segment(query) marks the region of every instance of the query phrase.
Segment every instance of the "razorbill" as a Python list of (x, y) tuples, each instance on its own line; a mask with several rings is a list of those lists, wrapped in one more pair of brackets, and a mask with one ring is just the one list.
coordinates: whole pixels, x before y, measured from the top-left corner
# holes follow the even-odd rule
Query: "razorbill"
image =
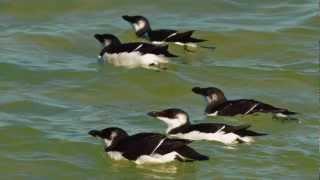
[(95, 34), (94, 37), (104, 46), (100, 53), (99, 58), (100, 58), (116, 66), (122, 66), (126, 67), (131, 68), (141, 67), (149, 69), (157, 69), (155, 70), (161, 69), (161, 65), (165, 64), (169, 62), (169, 57), (177, 57), (177, 56), (168, 52), (168, 46), (163, 46), (159, 47), (152, 44), (140, 42), (125, 43), (121, 43), (119, 39), (115, 36), (110, 34)]
[(115, 127), (111, 127), (100, 130), (92, 130), (88, 133), (91, 135), (103, 139), (105, 146), (105, 150), (110, 157), (114, 160), (118, 160), (125, 159), (133, 161), (137, 164), (154, 163), (165, 163), (177, 160), (185, 162), (193, 161), (198, 160), (208, 160), (208, 157), (200, 154), (187, 145), (192, 141), (177, 139), (171, 139), (162, 134), (154, 133), (141, 133), (135, 134), (130, 136), (122, 129)]
[(227, 100), (224, 94), (220, 89), (213, 87), (202, 88), (198, 87), (195, 87), (191, 90), (195, 93), (204, 96), (208, 104), (204, 112), (209, 116), (215, 116), (219, 115), (224, 116), (233, 116), (241, 114), (244, 115), (256, 113), (258, 112), (263, 113), (273, 113), (277, 117), (286, 117), (289, 115), (293, 115), (297, 113), (292, 112), (287, 109), (275, 107), (271, 105), (265, 103), (250, 99)]
[[(179, 32), (175, 30), (164, 29), (152, 30), (149, 22), (146, 17), (140, 16), (131, 16), (126, 15), (122, 16), (122, 18), (131, 24), (135, 32), (138, 37), (145, 38), (150, 41), (154, 44), (161, 45), (165, 44), (169, 42), (179, 45), (184, 46), (187, 51), (188, 49), (186, 48), (191, 47), (197, 47), (197, 43), (207, 41), (207, 40), (191, 37), (194, 31), (193, 30), (184, 32)], [(205, 48), (215, 49), (215, 47), (206, 47), (202, 46)]]
[(235, 126), (219, 123), (211, 123), (191, 124), (189, 120), (189, 116), (184, 110), (174, 108), (170, 108), (162, 111), (157, 111), (149, 112), (148, 115), (156, 118), (166, 123), (167, 127), (166, 133), (171, 137), (189, 140), (201, 140), (216, 141), (221, 142), (227, 145), (245, 142), (246, 143), (250, 143), (254, 141), (253, 137), (256, 136), (268, 135), (264, 133), (259, 133), (249, 130), (250, 125), (245, 125)]

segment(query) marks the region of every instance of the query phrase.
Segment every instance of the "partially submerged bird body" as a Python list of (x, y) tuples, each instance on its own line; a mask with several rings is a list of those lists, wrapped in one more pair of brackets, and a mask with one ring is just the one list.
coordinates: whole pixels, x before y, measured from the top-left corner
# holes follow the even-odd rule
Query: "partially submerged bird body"
[(205, 108), (205, 112), (207, 116), (226, 116), (245, 115), (257, 113), (271, 113), (278, 117), (285, 117), (296, 114), (296, 113), (284, 108), (279, 108), (262, 102), (250, 99), (228, 100), (227, 99), (224, 94), (220, 89), (213, 87), (203, 88), (195, 87), (191, 90), (195, 93), (201, 95), (206, 99), (207, 103), (207, 107)]
[(152, 43), (158, 45), (164, 45), (168, 43), (172, 43), (183, 46), (196, 47), (197, 47), (197, 43), (206, 41), (207, 40), (191, 37), (194, 32), (193, 30), (189, 31), (181, 32), (175, 31), (177, 30), (163, 29), (159, 29), (155, 30), (151, 29), (150, 23), (149, 22), (145, 17), (141, 16), (132, 16), (124, 15), (126, 16), (122, 16), (124, 20), (128, 21), (132, 26), (135, 32), (138, 37), (147, 39), (148, 40)]
[(167, 137), (161, 134), (155, 133), (140, 133), (130, 136), (123, 130), (119, 128), (107, 128), (101, 131), (95, 130), (90, 131), (89, 134), (93, 136), (102, 138), (106, 144), (105, 150), (110, 157), (115, 160), (120, 160), (125, 159), (133, 161), (137, 164), (156, 163), (167, 163), (175, 160), (184, 161), (203, 160), (207, 160), (208, 157), (200, 154), (188, 146), (191, 141), (176, 139), (167, 138)]
[(232, 100), (222, 103), (218, 105), (210, 104), (206, 107), (205, 111), (208, 116), (214, 116), (218, 115), (225, 116), (233, 116), (241, 114), (241, 115), (245, 115), (257, 113), (272, 113), (279, 116), (284, 116), (296, 114), (294, 112), (290, 112), (289, 110), (281, 108), (278, 108), (268, 104), (254, 100), (250, 99), (240, 99), (238, 100)]
[(155, 111), (147, 114), (158, 119), (164, 122), (168, 125), (167, 131), (166, 131), (168, 135), (175, 138), (179, 138), (189, 140), (200, 140), (217, 141), (226, 144), (233, 144), (245, 142), (246, 143), (250, 143), (254, 141), (254, 136), (260, 136), (267, 135), (264, 133), (260, 133), (249, 130), (250, 125), (246, 125), (234, 126), (221, 123), (212, 123), (190, 124), (189, 117), (187, 113), (180, 109), (172, 108), (157, 112)]
[(169, 130), (169, 135), (172, 137), (185, 139), (190, 140), (203, 140), (216, 141), (221, 142), (225, 144), (232, 144), (246, 142), (244, 143), (249, 143), (254, 142), (253, 136), (259, 136), (266, 135), (266, 134), (254, 132), (254, 131), (249, 130), (250, 126), (250, 125), (231, 126), (231, 125), (216, 123), (200, 123), (202, 124), (197, 124), (191, 125), (187, 128), (183, 129), (184, 128), (177, 128), (170, 131)]
[(194, 31), (179, 32), (175, 30), (166, 30), (160, 29), (162, 30), (157, 30), (151, 31), (147, 33), (148, 39), (149, 40), (154, 44), (160, 44), (173, 43), (175, 44), (184, 46), (184, 45), (193, 47), (197, 47), (197, 44), (195, 43), (207, 41), (206, 40), (198, 39), (191, 37), (194, 32)]
[(103, 46), (103, 48), (100, 53), (99, 57), (104, 60), (116, 66), (123, 66), (128, 68), (132, 68), (141, 67), (148, 69), (157, 69), (161, 68), (161, 65), (169, 63), (169, 58), (173, 57), (177, 57), (177, 56), (168, 52), (168, 46), (164, 46), (160, 47), (147, 43), (140, 42), (126, 43), (121, 43), (119, 39), (112, 35), (108, 34), (96, 34), (95, 37)]
[(169, 63), (169, 59), (165, 56), (160, 54), (161, 55), (158, 55), (150, 53), (145, 53), (138, 51), (134, 50), (129, 52), (125, 51), (117, 53), (111, 52), (106, 49), (103, 53), (101, 57), (106, 61), (111, 64), (115, 66), (121, 66), (129, 68), (135, 68), (140, 67), (148, 69), (157, 69), (161, 67), (161, 65)]

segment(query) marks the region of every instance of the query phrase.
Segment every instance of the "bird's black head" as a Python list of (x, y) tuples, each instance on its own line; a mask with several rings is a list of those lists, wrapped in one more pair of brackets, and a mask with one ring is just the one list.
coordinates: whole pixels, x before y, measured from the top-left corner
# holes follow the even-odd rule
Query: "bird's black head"
[(112, 145), (121, 139), (127, 137), (128, 135), (123, 129), (115, 127), (109, 127), (111, 128), (106, 128), (102, 130), (90, 130), (88, 134), (94, 137), (98, 137), (104, 140), (106, 147), (108, 147)]
[(151, 31), (151, 28), (149, 22), (145, 17), (141, 16), (131, 16), (126, 15), (122, 16), (122, 18), (131, 24), (137, 36), (140, 37), (144, 36), (147, 32)]
[(168, 132), (175, 128), (180, 127), (184, 125), (188, 125), (190, 123), (188, 114), (184, 111), (180, 109), (174, 108), (170, 108), (162, 111), (153, 111), (148, 113), (149, 116), (154, 117), (166, 123), (168, 126), (167, 132)]
[(121, 43), (119, 39), (115, 36), (111, 34), (95, 34), (94, 36), (104, 47), (115, 46), (120, 45)]
[(220, 89), (213, 87), (202, 88), (198, 87), (195, 87), (191, 90), (196, 94), (198, 94), (204, 96), (208, 102), (209, 103), (223, 102), (227, 100), (226, 99), (224, 93)]

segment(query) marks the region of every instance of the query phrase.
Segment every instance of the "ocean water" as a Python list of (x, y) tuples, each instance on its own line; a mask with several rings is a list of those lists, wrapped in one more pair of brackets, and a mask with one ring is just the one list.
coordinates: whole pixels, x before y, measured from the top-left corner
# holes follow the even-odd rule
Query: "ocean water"
[[(189, 0), (137, 1), (93, 0), (44, 1), (36, 0), (0, 0), (0, 179), (180, 179), (318, 179), (319, 163), (319, 118), (319, 44), (320, 30), (319, 5), (317, 0), (252, 1), (220, 0), (195, 1)], [(147, 116), (146, 112), (163, 109), (176, 106), (189, 112), (192, 122), (222, 122), (232, 124), (252, 124), (252, 129), (270, 134), (260, 138), (252, 145), (242, 144), (233, 149), (227, 148), (221, 144), (212, 142), (198, 142), (191, 144), (195, 149), (210, 156), (210, 160), (205, 162), (183, 163), (177, 162), (161, 165), (138, 166), (128, 161), (113, 162), (104, 154), (102, 143), (86, 134), (89, 130), (117, 126), (126, 130), (131, 134), (139, 132), (164, 132), (166, 125)], [(171, 46), (170, 50), (181, 57), (172, 60), (168, 70), (160, 72), (142, 69), (126, 69), (96, 62), (101, 47), (92, 35), (96, 33), (111, 33), (119, 36), (122, 41), (138, 41), (128, 23), (120, 18), (126, 14), (140, 14), (149, 18), (152, 27), (185, 30), (197, 30), (194, 36), (210, 40), (202, 45), (213, 45), (218, 48), (213, 52), (205, 49), (198, 49), (195, 53), (185, 52), (181, 47)], [(286, 121), (275, 119), (270, 115), (261, 115), (208, 118), (204, 116), (205, 101), (190, 91), (193, 86), (215, 86), (223, 89), (229, 99), (244, 98), (253, 98), (298, 112), (297, 121)]]

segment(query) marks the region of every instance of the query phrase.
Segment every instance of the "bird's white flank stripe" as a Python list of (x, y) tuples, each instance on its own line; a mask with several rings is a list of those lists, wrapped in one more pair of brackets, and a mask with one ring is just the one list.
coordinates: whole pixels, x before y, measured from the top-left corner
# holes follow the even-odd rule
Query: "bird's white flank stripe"
[(167, 37), (166, 38), (165, 40), (170, 38), (171, 37), (175, 36), (177, 33), (178, 32), (176, 32), (172, 34)]
[(217, 116), (219, 112), (217, 111), (216, 111), (213, 113), (208, 114), (207, 112), (207, 116)]
[(154, 149), (151, 154), (152, 154), (159, 148), (166, 138), (163, 138), (159, 143)]
[(216, 134), (217, 132), (221, 132), (225, 127), (225, 125), (222, 127), (217, 131), (216, 130)]
[(259, 103), (257, 103), (251, 107), (245, 114), (245, 115), (249, 113), (253, 110), (255, 110), (253, 109), (259, 105)]
[(285, 114), (281, 113), (276, 113), (275, 116), (280, 118), (284, 118), (289, 117)]
[(222, 130), (225, 129), (225, 126), (223, 126), (215, 132), (210, 132), (208, 133), (195, 130), (187, 133), (179, 133), (170, 135), (170, 137), (178, 138), (182, 139), (195, 140), (205, 140), (221, 142), (225, 144), (229, 145), (233, 144), (238, 143), (238, 140), (241, 140), (247, 143), (249, 143), (253, 142), (253, 138), (249, 136), (246, 136), (242, 137), (235, 133), (231, 132), (226, 133), (226, 132)]
[(144, 45), (142, 44), (140, 45), (136, 48), (132, 51), (137, 51), (139, 49)]

